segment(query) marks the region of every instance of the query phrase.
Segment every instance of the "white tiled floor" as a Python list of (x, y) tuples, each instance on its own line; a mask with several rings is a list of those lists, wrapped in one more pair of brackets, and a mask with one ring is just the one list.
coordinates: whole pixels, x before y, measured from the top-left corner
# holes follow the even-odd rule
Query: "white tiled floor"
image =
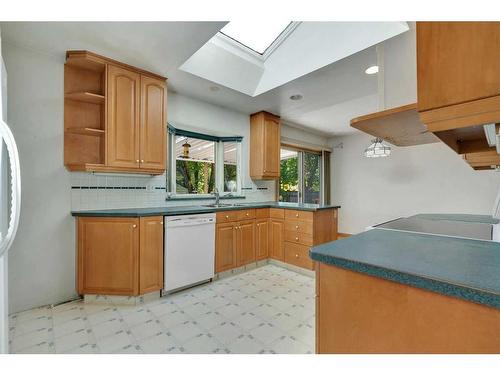
[(314, 279), (274, 265), (268, 265), (175, 294), (139, 306), (86, 304), (79, 300), (52, 308), (46, 307), (15, 314), (10, 317), (10, 349), (12, 353), (314, 353)]

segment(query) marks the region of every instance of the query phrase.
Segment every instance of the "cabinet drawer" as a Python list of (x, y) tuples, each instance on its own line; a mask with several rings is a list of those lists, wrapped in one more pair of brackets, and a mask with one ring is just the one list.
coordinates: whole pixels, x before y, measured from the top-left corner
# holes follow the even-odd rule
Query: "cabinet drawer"
[(293, 219), (305, 221), (312, 221), (313, 219), (313, 212), (308, 211), (292, 210), (285, 210), (285, 219)]
[(309, 256), (309, 247), (303, 245), (287, 242), (285, 242), (285, 262), (291, 264), (295, 265), (299, 267), (310, 269), (312, 270), (314, 267), (314, 263)]
[(216, 222), (219, 223), (224, 223), (228, 222), (237, 221), (239, 220), (239, 211), (233, 210), (235, 211), (221, 211), (216, 213)]
[(274, 208), (270, 208), (269, 211), (269, 217), (272, 218), (280, 219), (284, 219), (284, 209)]
[(288, 219), (285, 223), (285, 230), (300, 233), (306, 234), (313, 235), (313, 222), (311, 221), (289, 220)]
[(300, 233), (293, 231), (285, 230), (285, 241), (287, 241), (305, 245), (312, 246), (313, 244), (313, 239), (312, 235)]
[(249, 209), (247, 210), (240, 210), (236, 211), (238, 214), (238, 220), (244, 220), (251, 219), (255, 219), (256, 214), (256, 210), (254, 209)]
[(260, 209), (256, 209), (255, 212), (255, 217), (258, 219), (265, 219), (269, 218), (269, 208), (264, 208)]

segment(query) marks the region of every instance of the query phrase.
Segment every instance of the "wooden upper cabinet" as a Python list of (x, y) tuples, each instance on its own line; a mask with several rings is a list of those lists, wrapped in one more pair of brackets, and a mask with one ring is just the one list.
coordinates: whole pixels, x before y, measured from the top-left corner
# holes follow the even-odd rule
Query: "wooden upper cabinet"
[(111, 166), (132, 168), (139, 167), (140, 147), (139, 121), (140, 105), (140, 74), (117, 66), (108, 65), (108, 90), (107, 95), (108, 99), (107, 144), (107, 164)]
[(417, 22), (417, 60), (418, 106), (422, 121), (426, 124), (429, 130), (434, 132), (489, 123), (500, 122), (500, 22)]
[(139, 293), (143, 294), (163, 289), (163, 216), (154, 216), (152, 217), (140, 217), (140, 244), (139, 267)]
[(250, 120), (251, 129), (250, 146), (250, 174), (252, 179), (275, 179), (279, 178), (280, 172), (280, 118), (267, 112), (260, 112), (255, 114), (251, 115)]
[(140, 132), (140, 164), (141, 168), (161, 169), (162, 171), (166, 166), (166, 133), (165, 126), (166, 122), (165, 117), (165, 82), (141, 74), (141, 99)]
[(139, 218), (106, 218), (87, 217), (78, 219), (78, 294), (103, 294), (126, 295), (137, 295), (139, 291), (138, 275), (139, 249)]
[(166, 95), (166, 78), (120, 62), (86, 51), (68, 51), (64, 72), (64, 163), (68, 170), (72, 171), (162, 174), (166, 167)]

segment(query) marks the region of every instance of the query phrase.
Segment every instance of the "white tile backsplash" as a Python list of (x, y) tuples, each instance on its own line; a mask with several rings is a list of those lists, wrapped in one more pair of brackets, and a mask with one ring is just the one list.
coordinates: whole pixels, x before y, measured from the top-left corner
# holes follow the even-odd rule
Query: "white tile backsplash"
[[(71, 211), (84, 210), (125, 208), (175, 206), (195, 205), (211, 203), (211, 200), (166, 201), (165, 180), (165, 174), (158, 176), (141, 176), (107, 175), (79, 172), (73, 172), (71, 176)], [(246, 198), (239, 200), (231, 200), (232, 203), (246, 203), (268, 201), (274, 200), (275, 181), (253, 181), (250, 186), (243, 186), (242, 194)]]

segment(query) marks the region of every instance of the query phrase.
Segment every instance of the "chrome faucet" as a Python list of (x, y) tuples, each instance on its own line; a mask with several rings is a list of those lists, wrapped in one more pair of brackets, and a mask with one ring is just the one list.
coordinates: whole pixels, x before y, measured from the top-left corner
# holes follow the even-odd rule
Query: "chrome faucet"
[(215, 199), (215, 205), (217, 206), (219, 205), (220, 195), (218, 188), (214, 188), (213, 195), (214, 193)]

